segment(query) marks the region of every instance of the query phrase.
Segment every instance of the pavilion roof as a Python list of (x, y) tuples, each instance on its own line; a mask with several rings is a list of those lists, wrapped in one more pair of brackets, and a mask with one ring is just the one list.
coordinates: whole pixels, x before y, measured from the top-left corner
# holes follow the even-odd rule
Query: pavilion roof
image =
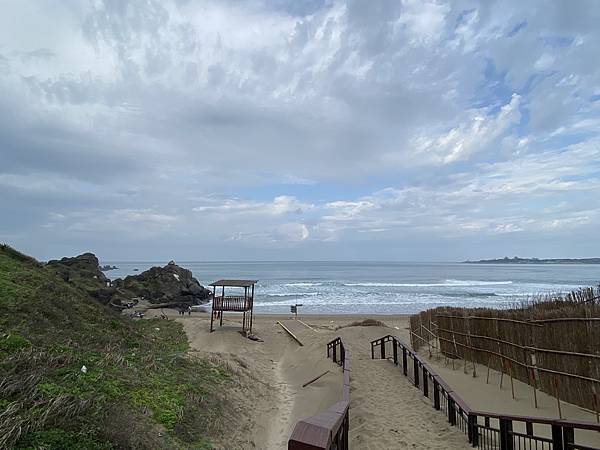
[(214, 287), (218, 286), (233, 287), (250, 287), (255, 284), (256, 284), (258, 280), (242, 280), (226, 279), (222, 279), (209, 284), (209, 285)]

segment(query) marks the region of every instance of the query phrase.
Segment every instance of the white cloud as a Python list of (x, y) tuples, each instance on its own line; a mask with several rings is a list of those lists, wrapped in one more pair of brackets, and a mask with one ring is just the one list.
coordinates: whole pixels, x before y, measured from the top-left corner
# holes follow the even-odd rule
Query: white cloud
[(122, 235), (138, 245), (138, 255), (149, 255), (148, 238), (167, 252), (181, 238), (183, 249), (228, 243), (246, 248), (306, 248), (326, 241), (328, 252), (347, 242), (356, 243), (356, 252), (374, 252), (373, 241), (385, 248), (425, 235), (424, 243), (479, 236), (509, 240), (535, 233), (551, 242), (557, 234), (597, 227), (598, 215), (589, 206), (600, 191), (598, 127), (600, 120), (598, 49), (600, 8), (596, 3), (571, 4), (567, 18), (558, 3), (408, 1), (376, 3), (339, 1), (308, 5), (300, 2), (145, 1), (99, 2), (53, 4), (18, 2), (4, 5), (0, 21), (0, 207), (5, 218), (0, 225), (0, 233), (34, 248), (45, 248), (50, 236), (71, 249), (75, 238), (108, 246)]
[(490, 149), (489, 146), (494, 143), (515, 124), (519, 122), (521, 116), (519, 111), (520, 95), (513, 94), (510, 102), (501, 107), (495, 115), (488, 113), (487, 109), (471, 110), (463, 123), (438, 137), (420, 136), (413, 139), (412, 143), (416, 153), (426, 161), (432, 161), (445, 164), (468, 159), (476, 153)]

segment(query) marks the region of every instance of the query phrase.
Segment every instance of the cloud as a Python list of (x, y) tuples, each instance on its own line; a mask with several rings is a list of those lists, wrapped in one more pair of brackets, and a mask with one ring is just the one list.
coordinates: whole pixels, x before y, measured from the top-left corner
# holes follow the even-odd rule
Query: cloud
[(518, 123), (521, 116), (519, 110), (519, 95), (513, 94), (510, 102), (503, 106), (495, 115), (487, 114), (485, 109), (474, 110), (469, 112), (464, 122), (441, 136), (435, 138), (420, 136), (413, 139), (412, 146), (417, 154), (427, 160), (445, 164), (468, 159), (476, 153), (490, 149), (489, 146), (494, 143), (514, 125)]
[(477, 237), (481, 248), (502, 249), (519, 238), (526, 248), (532, 236), (548, 243), (593, 240), (590, 230), (598, 226), (598, 214), (591, 206), (599, 189), (599, 66), (595, 64), (599, 38), (600, 5), (596, 2), (563, 3), (443, 1), (309, 1), (98, 1), (51, 4), (16, 2), (4, 5), (0, 19), (0, 195), (0, 235), (36, 254), (54, 257), (98, 246), (117, 257), (153, 258), (152, 252), (189, 254), (191, 248), (206, 248), (209, 255), (220, 257), (226, 244), (230, 256), (253, 254), (288, 259), (290, 255), (333, 258), (342, 254), (374, 257), (398, 245), (444, 248), (444, 243), (455, 242), (457, 255)]

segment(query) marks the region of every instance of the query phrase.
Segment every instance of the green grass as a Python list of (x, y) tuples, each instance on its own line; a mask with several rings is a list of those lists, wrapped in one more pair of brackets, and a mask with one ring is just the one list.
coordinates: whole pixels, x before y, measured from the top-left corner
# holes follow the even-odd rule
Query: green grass
[(125, 319), (91, 299), (80, 279), (76, 284), (65, 282), (36, 261), (5, 246), (0, 246), (0, 255), (0, 375), (0, 448), (21, 448), (25, 449), (76, 448), (102, 449), (115, 448), (212, 448), (209, 439), (222, 431), (224, 400), (219, 395), (223, 385), (233, 381), (229, 371), (208, 361), (187, 357), (188, 342), (180, 324), (172, 321), (158, 320), (133, 321)]

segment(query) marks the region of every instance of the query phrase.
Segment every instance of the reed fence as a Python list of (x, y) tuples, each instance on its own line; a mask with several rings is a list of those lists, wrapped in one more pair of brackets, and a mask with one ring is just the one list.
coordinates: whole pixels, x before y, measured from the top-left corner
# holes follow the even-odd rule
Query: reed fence
[(439, 307), (411, 316), (410, 323), (412, 347), (416, 350), (427, 347), (430, 353), (436, 352), (451, 359), (453, 365), (460, 364), (465, 372), (473, 371), (473, 375), (477, 376), (475, 363), (487, 366), (488, 378), (490, 369), (494, 369), (511, 378), (515, 378), (529, 384), (535, 392), (539, 389), (557, 398), (559, 407), (561, 400), (573, 403), (596, 413), (596, 418), (600, 421), (600, 287), (576, 290), (563, 297), (546, 297), (530, 303), (506, 310)]

